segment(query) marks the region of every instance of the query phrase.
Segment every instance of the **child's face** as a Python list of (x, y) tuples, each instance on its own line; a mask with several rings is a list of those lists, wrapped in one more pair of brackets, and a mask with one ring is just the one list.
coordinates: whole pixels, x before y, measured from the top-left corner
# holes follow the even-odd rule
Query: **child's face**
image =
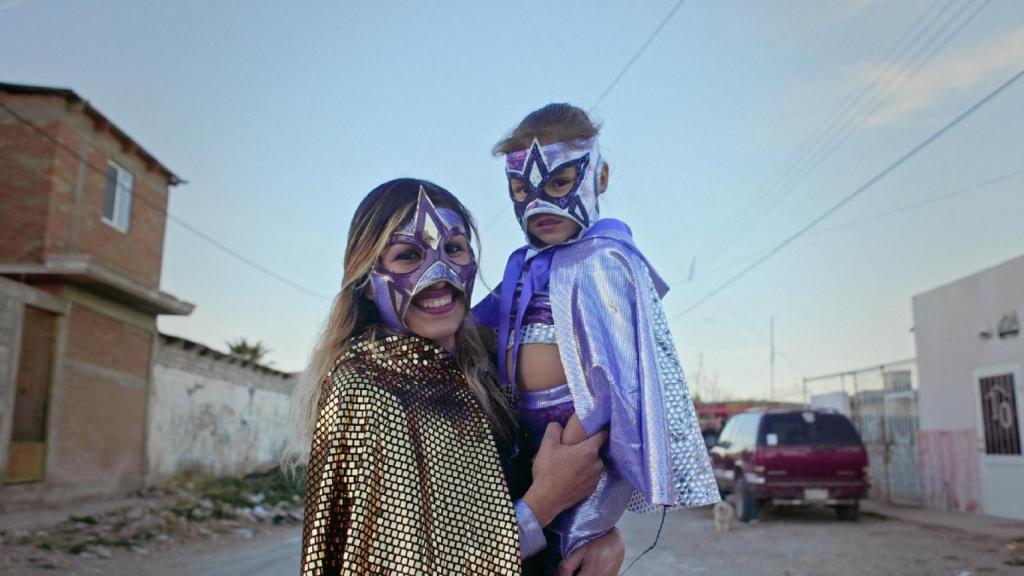
[[(551, 214), (538, 214), (530, 217), (527, 223), (527, 232), (545, 245), (555, 245), (563, 243), (577, 234), (580, 229), (580, 225), (571, 219)], [(571, 193), (577, 178), (577, 166), (570, 166), (560, 171), (550, 178), (545, 185), (545, 193), (555, 198), (559, 198)], [(516, 178), (510, 178), (509, 183), (512, 196), (515, 200), (521, 202), (525, 200), (529, 192), (528, 184), (523, 180)]]

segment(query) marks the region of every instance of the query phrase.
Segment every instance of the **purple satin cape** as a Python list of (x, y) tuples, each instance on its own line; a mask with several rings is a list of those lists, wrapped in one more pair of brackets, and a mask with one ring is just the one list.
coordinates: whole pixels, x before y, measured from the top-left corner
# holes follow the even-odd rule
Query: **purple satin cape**
[[(577, 415), (589, 436), (606, 427), (610, 430), (606, 463), (635, 490), (628, 508), (645, 513), (668, 507), (691, 507), (718, 503), (719, 495), (685, 378), (660, 300), (668, 288), (633, 242), (630, 229), (619, 220), (601, 219), (575, 242), (531, 252), (526, 246), (511, 254), (500, 287), (473, 309), (477, 323), (498, 328), (499, 347), (498, 362), (501, 385), (510, 386), (504, 352), (512, 334), (512, 374), (518, 357), (519, 335), (526, 304), (534, 291), (548, 287), (559, 351)], [(515, 288), (525, 265), (527, 269), (513, 326), (512, 306)]]

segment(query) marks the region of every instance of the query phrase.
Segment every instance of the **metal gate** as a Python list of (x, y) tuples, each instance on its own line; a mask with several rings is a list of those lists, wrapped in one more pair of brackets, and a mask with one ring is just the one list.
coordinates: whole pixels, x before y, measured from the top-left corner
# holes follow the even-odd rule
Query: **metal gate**
[(852, 399), (854, 421), (862, 437), (869, 456), (869, 474), (872, 498), (895, 503), (920, 506), (922, 500), (917, 458), (918, 419), (916, 390), (894, 391), (877, 390), (862, 392)]
[(888, 483), (888, 499), (892, 502), (917, 505), (921, 505), (921, 492), (917, 458), (918, 417), (917, 408), (917, 391), (887, 392), (884, 399), (885, 445), (887, 453), (886, 468)]
[[(848, 414), (862, 437), (869, 459), (868, 477), (871, 484), (869, 496), (873, 499), (907, 505), (921, 505), (923, 501), (918, 467), (917, 444), (919, 430), (917, 392), (914, 386), (917, 368), (913, 359), (878, 366), (805, 379), (804, 384), (805, 402), (812, 383), (820, 393), (809, 398), (811, 406), (828, 395), (832, 404), (836, 404), (834, 395), (838, 393), (844, 397), (838, 409)], [(852, 387), (852, 395), (846, 391)]]

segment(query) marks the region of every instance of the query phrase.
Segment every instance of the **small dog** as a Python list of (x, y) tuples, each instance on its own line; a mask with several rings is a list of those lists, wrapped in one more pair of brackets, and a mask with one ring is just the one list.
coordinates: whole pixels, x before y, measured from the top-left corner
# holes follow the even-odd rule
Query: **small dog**
[(734, 507), (728, 502), (723, 500), (713, 506), (713, 514), (715, 530), (718, 533), (725, 533), (729, 531), (733, 528), (736, 516)]

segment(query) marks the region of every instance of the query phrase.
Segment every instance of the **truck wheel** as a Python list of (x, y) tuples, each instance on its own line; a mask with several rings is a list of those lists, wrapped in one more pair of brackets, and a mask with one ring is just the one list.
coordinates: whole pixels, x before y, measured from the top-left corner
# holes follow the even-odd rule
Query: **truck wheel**
[(736, 517), (743, 522), (749, 522), (758, 518), (759, 512), (759, 504), (743, 478), (741, 477), (736, 480), (733, 493), (736, 504)]
[(843, 505), (839, 505), (835, 507), (835, 512), (839, 521), (857, 521), (859, 517), (859, 501), (853, 504)]

